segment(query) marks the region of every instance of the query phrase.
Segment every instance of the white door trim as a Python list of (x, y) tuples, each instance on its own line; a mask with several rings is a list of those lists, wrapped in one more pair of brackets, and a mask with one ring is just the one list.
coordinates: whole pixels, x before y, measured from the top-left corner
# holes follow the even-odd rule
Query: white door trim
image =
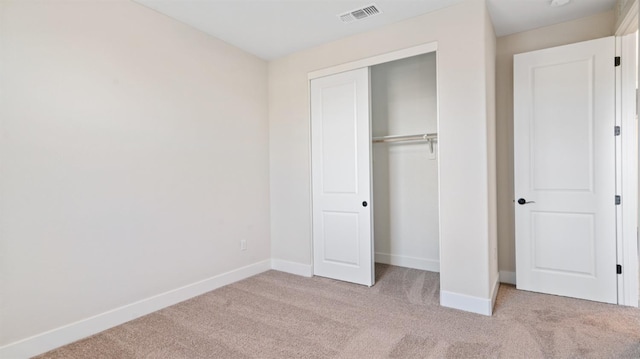
[(360, 68), (372, 66), (397, 60), (437, 51), (437, 42), (433, 42), (424, 44), (383, 54), (370, 57), (318, 70), (308, 73), (308, 79), (310, 80), (321, 77), (327, 76)]
[(636, 118), (636, 84), (635, 71), (636, 43), (635, 34), (632, 34), (616, 38), (616, 56), (621, 56), (621, 66), (616, 68), (616, 125), (621, 126), (621, 134), (616, 140), (616, 162), (617, 192), (622, 198), (621, 206), (617, 210), (617, 217), (618, 234), (617, 238), (618, 254), (618, 264), (622, 264), (622, 274), (618, 276), (618, 304), (623, 305), (637, 307), (639, 298), (638, 293), (639, 289), (637, 227), (638, 223), (638, 147), (637, 136), (638, 130)]

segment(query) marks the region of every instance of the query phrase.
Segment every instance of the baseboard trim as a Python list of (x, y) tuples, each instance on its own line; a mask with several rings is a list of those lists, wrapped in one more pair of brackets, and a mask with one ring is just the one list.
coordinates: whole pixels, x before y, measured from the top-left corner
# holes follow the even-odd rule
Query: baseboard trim
[(488, 316), (492, 316), (493, 303), (495, 301), (490, 298), (484, 298), (471, 296), (463, 294), (445, 291), (441, 291), (440, 300), (441, 307), (442, 306)]
[(516, 274), (515, 272), (507, 271), (500, 271), (499, 274), (499, 278), (501, 283), (505, 283), (509, 284), (516, 285)]
[(180, 302), (269, 270), (271, 266), (271, 260), (265, 260), (172, 290), (75, 322), (25, 339), (0, 347), (0, 358), (14, 359), (29, 358), (81, 339)]
[(439, 272), (440, 268), (439, 261), (420, 258), (407, 256), (395, 255), (390, 254), (386, 253), (381, 253), (377, 252), (379, 253), (375, 253), (375, 261), (379, 263), (394, 265), (411, 268), (429, 271), (434, 272)]
[(311, 265), (277, 259), (271, 259), (271, 269), (279, 271), (297, 275), (307, 277), (313, 277), (313, 269)]

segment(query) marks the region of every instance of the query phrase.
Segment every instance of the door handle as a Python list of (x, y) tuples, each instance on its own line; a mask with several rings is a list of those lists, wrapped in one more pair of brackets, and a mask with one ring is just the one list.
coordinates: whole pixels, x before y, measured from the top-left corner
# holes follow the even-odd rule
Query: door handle
[(527, 201), (527, 200), (523, 198), (519, 198), (517, 201), (518, 204), (522, 205), (531, 203), (535, 203), (535, 201)]
[(367, 207), (368, 203), (365, 201), (363, 201), (362, 204), (363, 207)]

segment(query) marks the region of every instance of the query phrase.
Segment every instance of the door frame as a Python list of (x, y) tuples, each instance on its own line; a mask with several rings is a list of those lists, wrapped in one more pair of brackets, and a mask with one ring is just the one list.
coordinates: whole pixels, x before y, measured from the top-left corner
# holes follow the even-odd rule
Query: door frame
[[(361, 68), (368, 67), (433, 52), (436, 52), (436, 83), (438, 83), (439, 72), (437, 64), (439, 63), (437, 48), (438, 44), (436, 41), (369, 57), (314, 71), (308, 73), (307, 86), (308, 92), (307, 97), (310, 102), (311, 96), (311, 80)], [(310, 272), (313, 277), (314, 271), (314, 238), (313, 234), (314, 230), (313, 225), (313, 191), (309, 191), (310, 201), (310, 237), (312, 241), (310, 251), (311, 265)], [(312, 163), (312, 130), (310, 125), (308, 134), (309, 144), (308, 150), (309, 156), (309, 163)], [(438, 133), (439, 131), (439, 86), (436, 87), (436, 94)], [(375, 260), (375, 250), (372, 237), (371, 239), (372, 243), (372, 260)], [(309, 178), (313, 180), (313, 175), (312, 171), (313, 165), (309, 166)], [(308, 117), (311, 121), (311, 106), (308, 106)], [(372, 219), (375, 209), (373, 202), (371, 200), (372, 210)], [(439, 238), (442, 238), (441, 231), (441, 223), (439, 223)], [(440, 172), (441, 163), (438, 159), (438, 175)], [(439, 192), (440, 180), (438, 183), (438, 197), (440, 197)], [(313, 188), (313, 183), (309, 182), (310, 188)], [(371, 224), (373, 228), (373, 220)]]
[(433, 52), (437, 52), (437, 42), (431, 42), (420, 45), (395, 51), (361, 59), (330, 67), (313, 71), (308, 73), (308, 79), (309, 81), (316, 78), (323, 77), (360, 68), (367, 67), (415, 56)]
[[(640, 68), (636, 62), (624, 59), (636, 58), (636, 48), (640, 48), (640, 36), (636, 39), (627, 35), (635, 33), (639, 27), (639, 0), (629, 0), (624, 8), (617, 9), (619, 17), (615, 33), (616, 37), (616, 56), (621, 56), (621, 66), (616, 68), (616, 124), (621, 126), (621, 143), (617, 148), (621, 161), (616, 174), (620, 178), (621, 190), (620, 194), (624, 200), (618, 214), (620, 229), (617, 237), (618, 253), (618, 263), (623, 266), (623, 273), (618, 276), (618, 301), (619, 305), (638, 307), (640, 298), (638, 293), (640, 277), (638, 270), (639, 264), (638, 241), (638, 224), (640, 220), (638, 206), (639, 200), (638, 171), (640, 167), (638, 141), (637, 109), (640, 108), (640, 100), (635, 88), (636, 79), (640, 82)], [(637, 77), (628, 76), (636, 71)]]
[(615, 102), (616, 114), (615, 118), (616, 126), (621, 126), (621, 135), (616, 137), (616, 191), (622, 198), (622, 204), (616, 208), (617, 244), (617, 252), (618, 264), (622, 265), (622, 274), (618, 275), (618, 305), (638, 307), (639, 296), (638, 249), (638, 131), (636, 116), (636, 60), (636, 40), (634, 35), (635, 29), (630, 35), (616, 36), (616, 56), (621, 56), (621, 64), (616, 69), (616, 89)]

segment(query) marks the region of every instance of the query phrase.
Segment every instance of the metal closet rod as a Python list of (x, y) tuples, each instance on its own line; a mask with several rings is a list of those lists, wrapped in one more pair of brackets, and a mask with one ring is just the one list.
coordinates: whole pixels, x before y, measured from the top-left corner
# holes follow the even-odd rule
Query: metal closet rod
[(373, 143), (386, 142), (390, 142), (413, 141), (429, 141), (437, 139), (437, 133), (430, 133), (426, 134), (406, 135), (385, 136), (377, 137), (372, 138)]

